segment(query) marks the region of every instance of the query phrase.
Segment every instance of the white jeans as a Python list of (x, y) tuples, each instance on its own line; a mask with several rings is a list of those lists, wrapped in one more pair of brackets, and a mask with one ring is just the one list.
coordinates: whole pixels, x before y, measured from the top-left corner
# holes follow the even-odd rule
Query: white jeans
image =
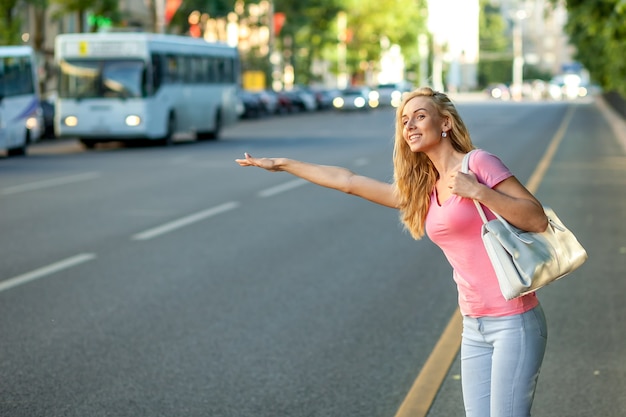
[(463, 395), (467, 417), (529, 417), (538, 377), (545, 351), (547, 340), (547, 327), (543, 309), (539, 306), (527, 312), (519, 315), (501, 317), (485, 317), (477, 318), (463, 317), (463, 333), (461, 351), (461, 364)]

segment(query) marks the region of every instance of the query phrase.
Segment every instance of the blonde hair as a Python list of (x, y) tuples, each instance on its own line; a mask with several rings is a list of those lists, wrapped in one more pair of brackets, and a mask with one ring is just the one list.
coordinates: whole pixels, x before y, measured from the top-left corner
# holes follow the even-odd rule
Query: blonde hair
[(402, 112), (407, 103), (415, 97), (429, 97), (441, 117), (449, 120), (451, 128), (447, 135), (454, 149), (459, 152), (466, 153), (474, 148), (469, 133), (456, 108), (446, 94), (435, 91), (428, 87), (423, 87), (406, 94), (396, 112), (396, 119), (395, 140), (393, 156), (395, 189), (400, 201), (400, 218), (405, 227), (416, 240), (420, 239), (424, 234), (426, 216), (429, 209), (431, 194), (438, 178), (438, 173), (427, 155), (421, 152), (415, 153), (411, 151), (403, 136)]

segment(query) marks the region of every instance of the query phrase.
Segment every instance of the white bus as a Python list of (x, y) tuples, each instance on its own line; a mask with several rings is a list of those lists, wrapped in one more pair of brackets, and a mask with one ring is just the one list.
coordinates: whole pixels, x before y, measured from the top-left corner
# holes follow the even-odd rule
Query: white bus
[(0, 46), (0, 150), (6, 151), (6, 156), (25, 155), (30, 144), (40, 139), (43, 129), (43, 121), (42, 112), (39, 100), (39, 86), (36, 61), (32, 48), (25, 46)]
[(222, 127), (235, 122), (238, 118), (238, 103), (237, 92), (240, 82), (240, 70), (238, 49), (223, 44), (209, 43), (201, 39), (182, 36), (147, 33), (80, 33), (57, 35), (55, 42), (55, 63), (59, 70), (58, 93), (55, 106), (55, 132), (58, 137), (77, 137), (86, 147), (91, 148), (98, 142), (111, 141), (152, 140), (170, 144), (174, 136), (181, 133), (192, 134), (197, 139), (217, 139)]

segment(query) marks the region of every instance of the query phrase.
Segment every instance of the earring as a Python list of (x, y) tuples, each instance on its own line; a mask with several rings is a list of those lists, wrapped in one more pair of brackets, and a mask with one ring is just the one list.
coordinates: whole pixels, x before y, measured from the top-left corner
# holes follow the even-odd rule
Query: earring
[(445, 138), (446, 136), (447, 138), (447, 132), (443, 131), (441, 134), (441, 136)]

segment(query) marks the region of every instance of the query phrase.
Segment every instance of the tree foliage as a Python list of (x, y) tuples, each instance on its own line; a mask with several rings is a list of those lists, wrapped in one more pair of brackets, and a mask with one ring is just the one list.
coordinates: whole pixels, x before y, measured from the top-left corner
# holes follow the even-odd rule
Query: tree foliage
[(626, 60), (624, 60), (624, 51), (626, 51), (626, 0), (599, 0), (591, 2), (584, 0), (567, 0), (568, 21), (565, 28), (570, 38), (570, 42), (576, 47), (576, 59), (589, 71), (591, 76), (606, 91), (614, 90), (626, 97)]
[(509, 82), (512, 77), (512, 54), (510, 48), (510, 40), (506, 33), (507, 29), (507, 24), (502, 15), (499, 6), (493, 5), (489, 0), (480, 0), (479, 29), (479, 39), (480, 59), (478, 67), (478, 85), (483, 86), (497, 82)]
[(188, 29), (188, 16), (195, 11), (199, 11), (202, 13), (206, 13), (213, 18), (221, 18), (226, 17), (228, 13), (233, 11), (235, 3), (235, 0), (184, 0), (174, 15), (170, 24), (172, 30), (169, 31), (180, 33), (185, 33)]
[(20, 32), (22, 22), (16, 15), (16, 10), (19, 5), (19, 0), (0, 0), (0, 45), (15, 45), (21, 43)]
[[(324, 59), (336, 62), (339, 39), (337, 24), (338, 12), (346, 12), (349, 37), (347, 45), (349, 71), (353, 74), (363, 70), (363, 66), (380, 61), (381, 47), (392, 44), (399, 44), (409, 65), (418, 63), (417, 40), (418, 35), (426, 32), (426, 0), (329, 0), (273, 0), (274, 11), (284, 13), (287, 20), (275, 40), (277, 49), (283, 52), (284, 59), (294, 66), (296, 82), (307, 83), (311, 81), (310, 70), (312, 62), (316, 59)], [(9, 44), (21, 43), (20, 30), (22, 22), (17, 19), (16, 8), (25, 3), (34, 4), (42, 17), (49, 3), (55, 4), (59, 8), (56, 17), (71, 14), (76, 15), (76, 32), (97, 31), (99, 20), (95, 20), (91, 27), (85, 27), (85, 16), (89, 14), (110, 20), (114, 25), (120, 22), (119, 0), (0, 0), (0, 43)], [(223, 18), (235, 8), (236, 0), (184, 0), (165, 31), (175, 33), (188, 33), (189, 27), (187, 20), (192, 11), (209, 14), (212, 18)], [(259, 3), (261, 0), (244, 0), (244, 4)], [(154, 8), (154, 1), (145, 1), (146, 6)], [(43, 44), (43, 39), (38, 35), (37, 44)], [(36, 26), (44, 28), (38, 18)]]
[[(426, 32), (426, 0), (409, 1), (400, 0), (273, 0), (274, 11), (285, 15), (286, 19), (284, 25), (276, 38), (276, 46), (283, 54), (283, 58), (294, 67), (296, 83), (307, 83), (312, 81), (310, 71), (312, 62), (316, 59), (328, 59), (335, 62), (338, 41), (337, 18), (339, 11), (347, 12), (348, 20), (348, 30), (351, 38), (347, 44), (349, 70), (353, 73), (359, 72), (362, 63), (379, 61), (381, 50), (381, 39), (386, 38), (392, 44), (400, 45), (405, 55), (410, 58), (417, 56), (417, 35)], [(208, 13), (215, 18), (222, 18), (235, 8), (235, 0), (185, 0), (171, 22), (169, 32), (184, 33), (188, 31), (187, 17), (194, 10), (204, 13)], [(244, 5), (259, 3), (259, 0), (245, 0)]]
[(426, 33), (427, 9), (426, 0), (420, 0), (409, 2), (402, 0), (347, 0), (343, 1), (348, 18), (348, 28), (351, 38), (348, 44), (348, 65), (355, 73), (362, 62), (377, 62), (387, 44), (396, 44), (400, 46), (404, 56), (410, 65), (418, 65), (418, 35)]
[[(83, 17), (88, 11), (96, 16), (109, 19), (111, 22), (116, 23), (120, 21), (121, 17), (119, 10), (119, 0), (49, 0), (54, 4), (58, 5), (59, 9), (57, 16), (61, 16), (67, 14), (75, 14), (77, 22), (77, 32), (85, 32)], [(89, 29), (94, 32), (98, 30), (97, 20)]]
[(274, 4), (275, 12), (284, 13), (286, 18), (284, 25), (277, 37), (278, 47), (283, 50), (284, 57), (294, 66), (295, 78), (298, 83), (307, 84), (312, 81), (310, 71), (313, 60), (323, 57), (324, 51), (330, 48), (334, 48), (337, 43), (336, 26), (335, 26), (337, 14), (341, 9), (339, 0), (312, 0), (296, 2), (288, 0), (275, 0)]

